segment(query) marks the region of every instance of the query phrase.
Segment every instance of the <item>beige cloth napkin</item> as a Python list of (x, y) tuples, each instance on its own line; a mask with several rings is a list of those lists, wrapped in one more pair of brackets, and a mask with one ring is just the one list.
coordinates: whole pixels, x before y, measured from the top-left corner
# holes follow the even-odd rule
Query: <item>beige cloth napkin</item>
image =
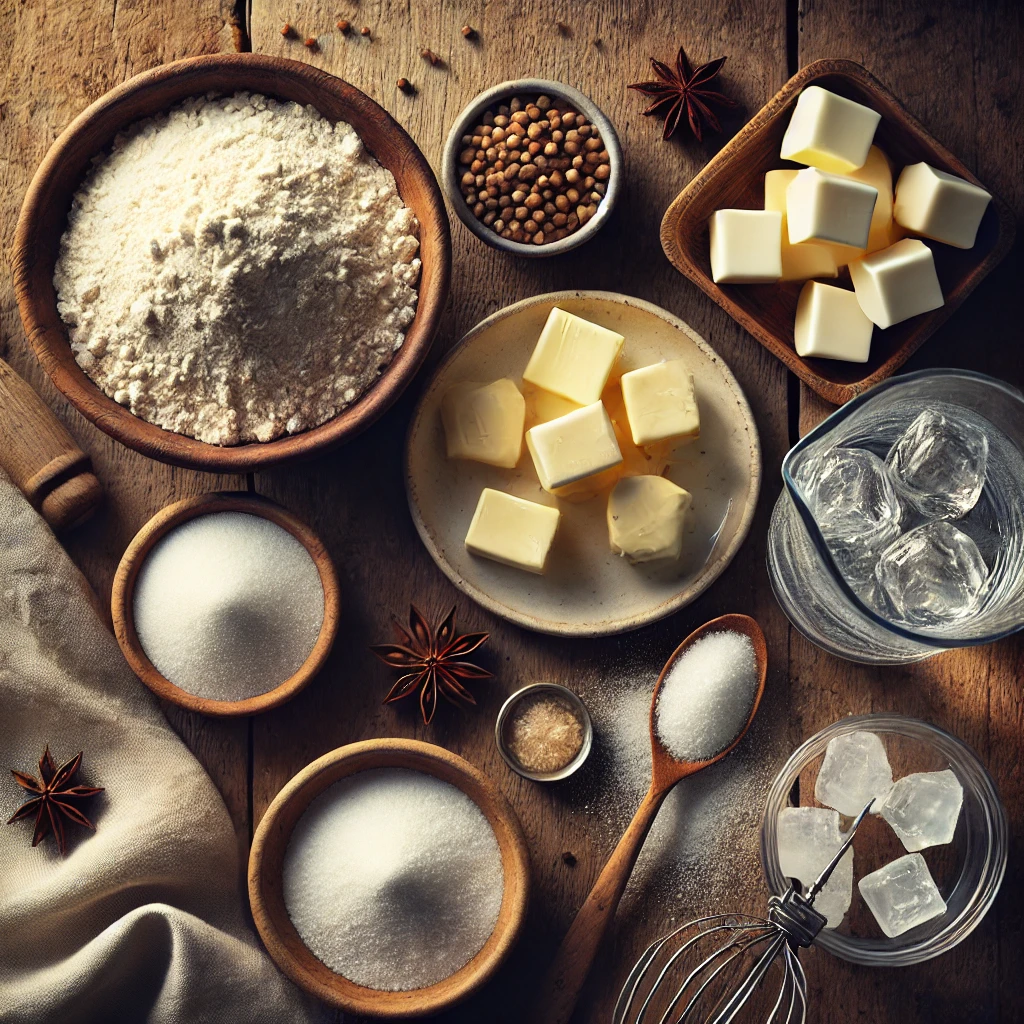
[[(92, 607), (86, 584), (44, 522), (0, 472), (0, 1020), (5, 1024), (144, 1021), (165, 1024), (304, 1022), (326, 1019), (321, 1005), (305, 999), (274, 967), (244, 919), (234, 831), (226, 809), (212, 782), (166, 722), (154, 698), (128, 669), (115, 641)], [(32, 820), (3, 824), (28, 795), (13, 782), (8, 766), (34, 774), (46, 743), (58, 764), (85, 750), (81, 781), (106, 788), (87, 805), (96, 834), (70, 824), (68, 852), (61, 859), (49, 837), (32, 849)]]

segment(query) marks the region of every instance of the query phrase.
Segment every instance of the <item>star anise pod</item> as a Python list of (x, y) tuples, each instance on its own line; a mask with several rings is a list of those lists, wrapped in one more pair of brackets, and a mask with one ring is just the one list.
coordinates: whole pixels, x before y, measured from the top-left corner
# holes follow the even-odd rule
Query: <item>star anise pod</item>
[(36, 847), (52, 828), (58, 852), (63, 855), (66, 849), (64, 818), (94, 831), (96, 826), (78, 809), (77, 802), (102, 792), (102, 788), (83, 785), (69, 785), (82, 763), (82, 752), (58, 768), (47, 746), (39, 763), (40, 778), (12, 769), (12, 774), (19, 786), (35, 795), (19, 808), (9, 820), (9, 824), (36, 814), (32, 846)]
[(665, 118), (663, 139), (667, 140), (673, 135), (685, 110), (691, 131), (698, 141), (702, 141), (704, 129), (721, 133), (722, 127), (711, 105), (732, 109), (737, 103), (712, 87), (728, 58), (721, 57), (692, 69), (683, 47), (679, 48), (675, 69), (652, 57), (651, 62), (657, 80), (632, 84), (627, 87), (655, 98), (654, 102), (642, 111), (643, 115), (662, 114)]
[(371, 646), (370, 650), (386, 664), (407, 671), (396, 681), (383, 703), (394, 702), (420, 691), (420, 707), (424, 723), (429, 724), (435, 713), (439, 695), (456, 704), (476, 704), (475, 698), (462, 684), (467, 681), (490, 678), (492, 674), (472, 663), (461, 659), (481, 646), (489, 637), (488, 633), (472, 633), (459, 636), (455, 630), (455, 605), (435, 629), (415, 606), (411, 604), (408, 630), (395, 620), (394, 625), (400, 643)]

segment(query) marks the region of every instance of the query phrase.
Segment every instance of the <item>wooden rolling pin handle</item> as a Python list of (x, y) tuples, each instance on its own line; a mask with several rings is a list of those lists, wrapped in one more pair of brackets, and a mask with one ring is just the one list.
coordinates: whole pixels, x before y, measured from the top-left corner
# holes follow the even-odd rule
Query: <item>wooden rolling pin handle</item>
[(92, 470), (89, 457), (79, 449), (69, 433), (33, 389), (4, 362), (0, 359), (0, 465), (55, 531), (67, 530), (87, 520), (93, 513), (102, 499), (102, 486)]

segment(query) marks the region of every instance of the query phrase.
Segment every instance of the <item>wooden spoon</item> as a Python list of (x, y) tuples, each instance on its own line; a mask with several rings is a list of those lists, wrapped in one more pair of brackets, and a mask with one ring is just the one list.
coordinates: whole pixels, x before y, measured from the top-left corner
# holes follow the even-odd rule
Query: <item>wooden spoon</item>
[[(587, 976), (614, 915), (645, 839), (666, 796), (679, 781), (721, 760), (733, 750), (747, 732), (759, 706), (764, 689), (767, 665), (766, 643), (762, 631), (755, 620), (743, 614), (729, 614), (709, 621), (690, 634), (671, 655), (658, 678), (651, 703), (650, 728), (652, 751), (652, 783), (637, 812), (574, 920), (556, 954), (541, 990), (541, 996), (532, 1019), (539, 1024), (568, 1024)], [(748, 719), (733, 741), (717, 755), (704, 761), (681, 761), (674, 758), (660, 741), (655, 726), (655, 709), (661, 686), (680, 657), (699, 639), (709, 632), (734, 631), (748, 636), (752, 642), (757, 665), (758, 685)]]

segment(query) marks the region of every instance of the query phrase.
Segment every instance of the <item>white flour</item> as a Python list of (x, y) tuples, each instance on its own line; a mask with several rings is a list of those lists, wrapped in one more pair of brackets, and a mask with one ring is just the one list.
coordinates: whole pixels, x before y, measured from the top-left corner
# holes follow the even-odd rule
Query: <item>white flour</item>
[(74, 199), (55, 272), (58, 305), (79, 364), (109, 396), (149, 422), (217, 445), (266, 440), (322, 424), (358, 398), (389, 364), (415, 314), (419, 270), (417, 220), (399, 197), (393, 176), (367, 153), (354, 129), (346, 123), (331, 124), (312, 108), (240, 92), (231, 98), (191, 98), (167, 114), (138, 122), (115, 140), (111, 154), (99, 158)]

